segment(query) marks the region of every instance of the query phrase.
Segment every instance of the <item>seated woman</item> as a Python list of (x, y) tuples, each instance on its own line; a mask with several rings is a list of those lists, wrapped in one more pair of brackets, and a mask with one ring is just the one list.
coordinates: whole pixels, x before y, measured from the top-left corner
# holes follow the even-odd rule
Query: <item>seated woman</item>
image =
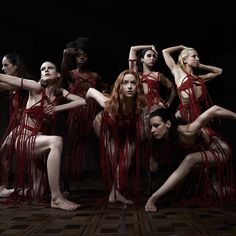
[[(26, 189), (28, 195), (30, 190), (30, 196), (33, 197), (39, 194), (38, 186), (41, 180), (39, 174), (41, 171), (37, 165), (32, 166), (30, 160), (35, 161), (47, 155), (46, 161), (48, 181), (51, 192), (51, 207), (66, 210), (73, 210), (79, 207), (79, 205), (64, 198), (61, 192), (59, 183), (61, 154), (62, 150), (62, 137), (54, 135), (49, 135), (50, 129), (55, 121), (56, 113), (62, 111), (75, 108), (86, 104), (84, 99), (76, 95), (71, 94), (66, 90), (59, 87), (60, 81), (60, 75), (57, 71), (55, 64), (47, 61), (41, 65), (41, 79), (37, 82), (35, 81), (8, 75), (0, 74), (0, 82), (2, 82), (16, 87), (25, 89), (29, 91), (29, 97), (19, 125), (12, 131), (9, 137), (13, 141), (16, 152), (16, 159), (17, 165), (14, 187), (16, 196), (19, 192), (24, 195)], [(25, 186), (25, 171), (28, 175), (29, 186)], [(65, 99), (67, 102), (63, 103), (61, 102)]]
[[(170, 114), (169, 110), (164, 108), (157, 109), (150, 114), (150, 118), (151, 134), (157, 144), (159, 140), (164, 140), (174, 145), (172, 148), (178, 148), (185, 156), (177, 168), (157, 191), (156, 190), (148, 200), (145, 206), (145, 211), (156, 211), (157, 209), (155, 204), (163, 195), (172, 190), (181, 182), (185, 183), (185, 188), (184, 195), (191, 189), (196, 201), (215, 202), (218, 198), (221, 202), (229, 200), (235, 195), (235, 187), (233, 181), (233, 172), (231, 154), (230, 148), (226, 141), (218, 134), (212, 130), (204, 126), (214, 118), (226, 118), (236, 120), (236, 113), (215, 105), (214, 105), (199, 116), (194, 121), (189, 124), (185, 125), (180, 124), (176, 118)], [(211, 177), (210, 172), (210, 167), (215, 167), (216, 175), (214, 181)], [(185, 179), (187, 183), (182, 181)], [(187, 181), (185, 178), (188, 176)]]

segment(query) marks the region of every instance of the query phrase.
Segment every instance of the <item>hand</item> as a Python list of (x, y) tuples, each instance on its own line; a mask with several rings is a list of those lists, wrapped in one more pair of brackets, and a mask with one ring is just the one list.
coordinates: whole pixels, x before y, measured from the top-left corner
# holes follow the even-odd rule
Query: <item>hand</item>
[(92, 92), (93, 88), (89, 88), (86, 94), (85, 100), (86, 99), (93, 97), (92, 96)]
[(76, 48), (68, 48), (64, 50), (64, 54), (69, 55), (74, 55), (78, 53), (78, 49)]
[(154, 45), (152, 45), (151, 49), (157, 54), (158, 54), (158, 53)]
[(50, 115), (54, 115), (56, 112), (55, 106), (51, 104), (47, 104), (49, 105), (45, 105), (44, 108), (44, 113)]

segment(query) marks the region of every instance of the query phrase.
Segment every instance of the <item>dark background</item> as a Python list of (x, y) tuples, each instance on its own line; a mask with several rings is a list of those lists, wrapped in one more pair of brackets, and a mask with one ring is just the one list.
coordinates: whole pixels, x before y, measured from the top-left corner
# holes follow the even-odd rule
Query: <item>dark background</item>
[[(0, 18), (1, 35), (0, 40), (0, 57), (9, 52), (16, 52), (23, 55), (33, 75), (39, 76), (39, 67), (43, 61), (50, 60), (60, 65), (62, 57), (62, 53), (66, 43), (77, 38), (87, 36), (91, 38), (94, 48), (93, 69), (101, 74), (104, 80), (109, 83), (113, 82), (120, 71), (128, 67), (128, 57), (130, 46), (141, 44), (155, 44), (159, 52), (158, 69), (165, 74), (172, 80), (173, 79), (161, 56), (161, 50), (166, 47), (182, 44), (193, 47), (198, 51), (201, 63), (223, 67), (223, 74), (207, 84), (209, 91), (214, 103), (236, 111), (236, 78), (235, 74), (236, 62), (236, 14), (233, 6), (226, 2), (218, 3), (203, 1), (136, 1), (101, 0), (75, 1), (71, 0), (51, 1), (31, 1), (1, 1)], [(217, 129), (222, 132), (232, 145), (234, 152), (236, 151), (236, 141), (235, 137), (236, 121), (224, 120)], [(1, 114), (5, 113), (6, 109), (1, 95)], [(0, 126), (4, 130), (6, 120), (2, 120)], [(1, 120), (4, 115), (0, 115)]]

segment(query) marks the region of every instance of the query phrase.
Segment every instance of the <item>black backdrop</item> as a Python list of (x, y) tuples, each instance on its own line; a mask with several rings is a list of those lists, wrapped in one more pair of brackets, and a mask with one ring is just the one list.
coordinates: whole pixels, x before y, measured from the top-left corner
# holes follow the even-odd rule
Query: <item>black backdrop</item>
[[(158, 50), (171, 46), (182, 44), (196, 48), (203, 63), (223, 67), (223, 74), (207, 84), (209, 91), (214, 103), (236, 111), (236, 100), (235, 96), (236, 88), (235, 78), (236, 38), (236, 14), (233, 7), (227, 3), (215, 4), (207, 8), (205, 3), (189, 1), (185, 2), (178, 1), (174, 3), (170, 1), (163, 2), (157, 1), (125, 1), (121, 0), (105, 1), (88, 1), (62, 0), (60, 1), (15, 1), (1, 3), (0, 18), (1, 33), (0, 40), (0, 57), (9, 52), (17, 52), (23, 55), (31, 71), (35, 76), (39, 76), (39, 68), (41, 63), (46, 60), (51, 60), (60, 65), (64, 47), (67, 42), (81, 36), (88, 36), (93, 40), (94, 54), (93, 69), (100, 73), (106, 82), (112, 83), (120, 71), (128, 67), (128, 55), (130, 46), (140, 44), (155, 44)], [(224, 120), (218, 128), (232, 145), (234, 153), (236, 153), (236, 137), (235, 139), (236, 121)], [(4, 93), (0, 93), (0, 128), (2, 133), (7, 123), (7, 106)], [(173, 79), (160, 54), (158, 69), (168, 76)]]

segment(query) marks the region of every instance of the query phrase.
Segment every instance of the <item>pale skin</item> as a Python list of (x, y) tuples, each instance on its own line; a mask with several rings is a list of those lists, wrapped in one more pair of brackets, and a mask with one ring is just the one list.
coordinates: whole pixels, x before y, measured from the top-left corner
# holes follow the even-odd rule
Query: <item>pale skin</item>
[[(125, 98), (126, 108), (126, 112), (128, 113), (132, 110), (135, 103), (134, 96), (136, 93), (136, 81), (135, 77), (131, 74), (126, 74), (124, 77), (122, 85), (122, 92)], [(119, 182), (116, 183), (117, 188), (115, 187), (115, 183), (113, 184), (109, 197), (109, 202), (121, 202), (127, 204), (133, 204), (133, 201), (127, 199), (118, 191), (119, 187)], [(105, 96), (97, 90), (93, 88), (90, 88), (87, 93), (86, 98), (92, 98), (96, 100), (104, 109), (105, 107), (105, 101), (109, 99), (109, 98)], [(135, 149), (135, 144), (133, 143), (129, 143), (124, 148), (129, 151), (128, 152), (128, 157), (127, 168), (129, 168)], [(94, 129), (99, 138), (100, 131), (101, 119), (101, 113), (100, 113), (95, 117), (94, 124)], [(115, 145), (112, 137), (109, 141), (111, 143), (107, 146), (112, 148), (108, 150), (110, 158), (116, 158), (114, 155), (114, 149)], [(117, 166), (117, 179), (119, 179), (119, 166)]]
[[(169, 107), (170, 107), (174, 100), (176, 96), (176, 90), (172, 82), (163, 74), (157, 71), (154, 71), (153, 68), (158, 58), (158, 53), (154, 45), (138, 45), (136, 46), (131, 46), (129, 54), (129, 69), (133, 70), (137, 72), (138, 72), (137, 60), (138, 60), (137, 54), (138, 52), (143, 50), (147, 50), (143, 56), (144, 57), (140, 58), (142, 65), (143, 70), (142, 74), (145, 75), (149, 75), (147, 80), (157, 80), (159, 77), (159, 83), (163, 85), (163, 87), (167, 89), (168, 92), (169, 90), (169, 96), (165, 102), (162, 98), (161, 98), (158, 104), (153, 104), (152, 108), (153, 108), (158, 105), (159, 106), (164, 107), (162, 106)], [(151, 155), (149, 158), (149, 169), (152, 173), (153, 172), (157, 171), (158, 167), (157, 163)], [(147, 94), (149, 93), (149, 88), (146, 82), (142, 82), (144, 93)]]
[[(137, 46), (133, 46), (130, 48), (129, 57), (129, 68), (134, 71), (138, 72), (138, 68), (136, 63), (137, 57), (137, 52), (141, 50), (147, 49), (151, 49), (146, 51), (144, 56), (141, 60), (143, 67), (143, 74), (145, 75), (150, 73), (149, 79), (152, 80), (156, 80), (154, 79), (159, 77), (158, 76), (159, 72), (153, 71), (153, 66), (155, 65), (156, 61), (158, 58), (158, 53), (154, 45), (139, 45)], [(161, 73), (160, 74), (160, 83), (166, 88), (170, 91), (170, 94), (167, 100), (168, 101), (160, 101), (160, 106), (164, 106), (168, 107), (172, 104), (174, 100), (176, 95), (176, 91), (171, 81), (165, 76)], [(143, 83), (143, 86), (145, 94), (149, 93), (148, 92), (148, 88), (146, 83)]]
[[(5, 55), (2, 60), (2, 72), (3, 70), (4, 74), (11, 75), (16, 75), (17, 66), (12, 64)], [(0, 197), (9, 197), (14, 190), (15, 189), (6, 189), (8, 188), (4, 185), (1, 185), (0, 188)], [(17, 87), (8, 84), (6, 83), (0, 82), (0, 91), (11, 90), (11, 89), (15, 89)], [(1, 147), (2, 150), (9, 142), (10, 144), (11, 135), (9, 135), (4, 142)], [(8, 165), (6, 164), (8, 163), (4, 160), (1, 161), (6, 162), (4, 165)]]
[[(194, 75), (193, 69), (196, 68), (207, 71), (205, 72), (207, 73), (198, 76), (202, 78), (205, 82), (209, 81), (215, 78), (221, 74), (222, 73), (222, 69), (218, 67), (209, 65), (207, 65), (200, 63), (200, 60), (197, 52), (195, 49), (191, 48), (182, 45), (176, 46), (175, 46), (164, 49), (162, 51), (163, 56), (166, 64), (169, 68), (174, 78), (177, 88), (181, 85), (186, 78), (186, 73), (190, 74), (194, 77), (196, 77), (196, 75)], [(183, 59), (183, 64), (184, 68), (181, 68), (179, 64), (177, 64), (171, 55), (175, 52), (184, 50), (184, 49), (188, 51), (188, 55), (186, 55)], [(181, 91), (180, 97), (179, 97), (181, 101), (185, 104), (185, 103), (189, 103), (189, 94), (184, 91)], [(194, 85), (194, 89), (196, 98), (200, 98), (202, 94), (202, 90), (201, 86), (198, 86)], [(175, 115), (180, 116), (180, 113)]]
[[(158, 190), (153, 193), (151, 197), (147, 201), (145, 207), (145, 211), (157, 211), (156, 205), (159, 199), (164, 195), (175, 187), (179, 183), (190, 173), (192, 169), (200, 165), (202, 159), (201, 152), (196, 152), (187, 155), (179, 166), (170, 176)], [(183, 144), (194, 144), (198, 138), (202, 127), (203, 127), (212, 119), (217, 117), (221, 118), (225, 118), (229, 119), (236, 120), (236, 113), (215, 105), (210, 108), (201, 114), (196, 120), (191, 123), (187, 125), (179, 125), (177, 128), (177, 133), (179, 137), (179, 141)], [(150, 119), (151, 132), (152, 136), (156, 139), (168, 139), (168, 132), (171, 126), (171, 123), (168, 119), (165, 123), (160, 116), (155, 116)], [(230, 151), (228, 146), (226, 143), (219, 139), (220, 146), (225, 151), (225, 155), (223, 155), (222, 152), (217, 153), (219, 154), (222, 161), (228, 160)], [(211, 151), (206, 151), (207, 158), (209, 162), (213, 167), (215, 163), (215, 159)], [(215, 149), (215, 153), (219, 150)]]
[[(51, 192), (51, 207), (66, 210), (73, 210), (81, 206), (64, 198), (61, 192), (59, 184), (60, 165), (62, 149), (62, 138), (59, 136), (43, 135), (39, 133), (36, 137), (35, 144), (35, 153), (37, 158), (46, 153), (48, 154), (47, 163), (47, 167), (48, 179)], [(56, 98), (53, 93), (55, 89), (56, 82), (60, 74), (58, 73), (54, 64), (50, 62), (44, 62), (40, 68), (41, 72), (41, 79), (47, 81), (48, 85), (45, 90), (46, 95), (48, 96), (51, 102)], [(66, 90), (62, 88), (62, 96), (68, 100), (69, 102), (65, 104), (52, 106), (51, 104), (45, 105), (45, 109), (44, 112), (49, 114), (75, 108), (82, 105), (86, 105), (86, 101), (82, 98), (78, 96), (71, 94)], [(29, 108), (36, 103), (42, 99), (42, 93), (43, 89), (40, 83), (32, 80), (23, 79), (23, 88), (29, 91), (29, 98), (25, 109)], [(6, 83), (20, 88), (22, 85), (22, 80), (18, 77), (0, 74), (0, 82)], [(27, 125), (34, 127), (34, 122), (29, 118), (27, 121)], [(30, 130), (25, 131), (30, 133)], [(25, 142), (25, 139), (20, 141)]]

